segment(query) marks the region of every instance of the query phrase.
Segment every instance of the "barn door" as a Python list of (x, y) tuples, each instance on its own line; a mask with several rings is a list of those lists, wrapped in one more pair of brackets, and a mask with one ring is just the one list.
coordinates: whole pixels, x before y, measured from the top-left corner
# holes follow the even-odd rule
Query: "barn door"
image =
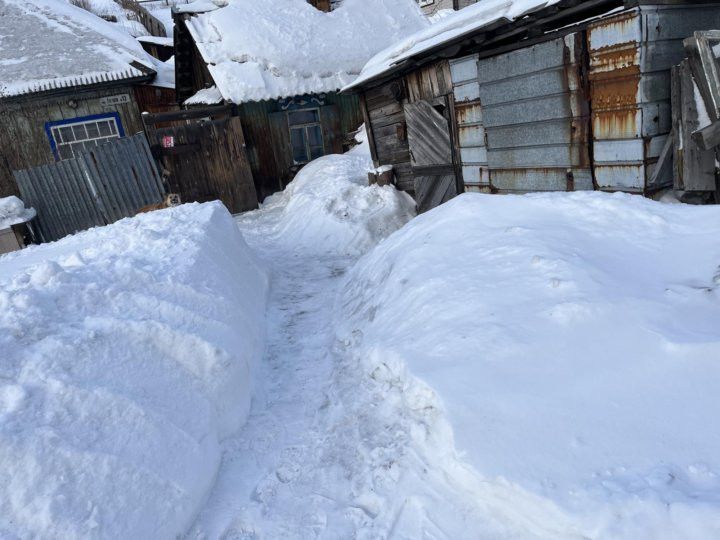
[(414, 184), (415, 196), (418, 212), (421, 213), (431, 209), (458, 195), (450, 128), (448, 100), (443, 96), (432, 101), (421, 101), (405, 104), (404, 108)]
[(159, 160), (166, 176), (169, 190), (180, 194), (183, 202), (221, 200), (231, 213), (236, 213), (257, 208), (258, 202), (252, 173), (246, 152), (244, 135), (239, 118), (210, 111), (193, 110), (144, 115), (146, 130), (153, 152)]

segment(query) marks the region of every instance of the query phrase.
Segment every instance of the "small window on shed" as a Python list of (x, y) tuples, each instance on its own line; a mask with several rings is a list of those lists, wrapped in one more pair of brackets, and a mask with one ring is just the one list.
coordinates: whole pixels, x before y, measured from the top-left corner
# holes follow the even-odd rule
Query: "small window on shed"
[(45, 127), (53, 152), (58, 160), (73, 158), (77, 153), (91, 148), (109, 140), (123, 136), (122, 126), (118, 114), (108, 114), (104, 115), (97, 115), (46, 123)]
[(318, 109), (307, 109), (303, 110), (290, 111), (287, 113), (289, 130), (294, 163), (299, 164), (303, 164), (322, 156), (325, 154), (323, 142), (323, 136)]

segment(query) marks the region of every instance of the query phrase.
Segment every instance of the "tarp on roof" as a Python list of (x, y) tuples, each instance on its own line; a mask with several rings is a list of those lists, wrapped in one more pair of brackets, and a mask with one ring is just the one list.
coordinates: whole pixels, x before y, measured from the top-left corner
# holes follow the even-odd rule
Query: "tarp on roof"
[(156, 72), (155, 61), (146, 53), (135, 39), (95, 15), (61, 0), (0, 0), (0, 16), (2, 20), (2, 30), (0, 34), (0, 98), (110, 81), (118, 81), (151, 75)]
[(236, 104), (312, 93), (336, 91), (355, 79), (369, 58), (382, 49), (429, 24), (414, 0), (346, 0), (335, 10), (329, 13), (321, 12), (303, 0), (230, 0), (227, 6), (219, 8), (208, 0), (199, 0), (186, 6), (178, 6), (179, 11), (197, 13), (187, 21), (188, 28), (223, 98)]
[(447, 16), (429, 27), (409, 36), (377, 54), (364, 67), (360, 75), (349, 85), (343, 89), (347, 90), (362, 85), (391, 71), (406, 60), (422, 54), (461, 37), (470, 35), (497, 23), (508, 23), (561, 1), (559, 0), (480, 0), (479, 2)]

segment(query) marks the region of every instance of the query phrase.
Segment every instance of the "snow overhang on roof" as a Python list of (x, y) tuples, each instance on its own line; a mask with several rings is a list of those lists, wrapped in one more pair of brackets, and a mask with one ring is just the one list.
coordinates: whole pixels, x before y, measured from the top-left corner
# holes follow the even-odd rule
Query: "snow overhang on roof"
[(136, 40), (95, 15), (61, 0), (0, 0), (0, 7), (3, 17), (3, 30), (0, 36), (0, 99), (7, 99), (28, 94), (61, 91), (71, 88), (110, 84), (125, 81), (149, 82), (156, 77), (155, 63)]
[(223, 99), (236, 104), (307, 94), (337, 91), (355, 79), (369, 58), (388, 45), (429, 25), (414, 0), (345, 0), (334, 12), (322, 13), (304, 0), (231, 0), (224, 6), (224, 0), (198, 0), (175, 10), (176, 14), (186, 13), (185, 23)]
[[(449, 15), (427, 28), (416, 33), (380, 52), (367, 63), (355, 81), (343, 88), (343, 91), (355, 90), (375, 84), (406, 68), (410, 68), (418, 62), (444, 52), (444, 56), (453, 56), (450, 51), (452, 47), (460, 47), (464, 42), (471, 41), (480, 49), (483, 42), (478, 36), (514, 24), (519, 25), (523, 23), (532, 24), (536, 17), (546, 16), (550, 19), (561, 21), (574, 17), (579, 21), (583, 18), (582, 13), (600, 13), (610, 8), (624, 5), (622, 0), (481, 0), (479, 2)], [(522, 40), (522, 34), (515, 39)]]

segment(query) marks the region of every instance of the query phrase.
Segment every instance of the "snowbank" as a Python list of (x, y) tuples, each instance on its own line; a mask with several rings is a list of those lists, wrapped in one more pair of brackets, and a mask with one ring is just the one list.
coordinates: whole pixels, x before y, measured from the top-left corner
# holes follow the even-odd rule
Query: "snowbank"
[(207, 497), (220, 462), (220, 440), (237, 430), (245, 420), (250, 405), (251, 373), (263, 347), (266, 276), (251, 255), (232, 218), (220, 203), (186, 205), (139, 216), (0, 258), (0, 486), (0, 537), (87, 538), (174, 538), (184, 532)]
[(0, 230), (8, 228), (16, 224), (25, 222), (34, 218), (36, 214), (35, 210), (32, 208), (25, 208), (23, 201), (14, 196), (9, 196), (11, 197), (0, 198)]
[[(509, 485), (548, 503), (546, 513), (531, 512), (514, 498), (494, 497), (526, 517), (594, 538), (717, 538), (720, 531), (720, 396), (716, 388), (720, 373), (720, 217), (718, 208), (663, 204), (624, 194), (577, 193), (518, 196), (464, 195), (416, 219), (365, 256), (350, 273), (337, 306), (340, 341), (351, 347), (368, 375), (386, 386), (388, 395), (399, 391), (407, 415), (421, 416), (416, 444), (449, 447), (436, 461), (443, 464), (456, 450), (486, 481), (475, 486)], [(449, 421), (453, 434), (442, 432)], [(441, 408), (441, 418), (431, 412)]]
[(230, 0), (225, 7), (217, 8), (224, 2), (197, 2), (180, 8), (184, 11), (209, 11), (190, 18), (187, 25), (223, 98), (231, 102), (239, 103), (315, 93), (336, 91), (354, 80), (371, 57), (400, 39), (429, 25), (414, 0), (346, 0), (330, 13), (323, 13), (304, 0)]
[[(300, 250), (355, 256), (362, 254), (403, 225), (415, 215), (415, 201), (405, 193), (398, 191), (392, 186), (368, 186), (367, 172), (373, 168), (364, 132), (361, 128), (361, 144), (345, 154), (324, 156), (306, 165), (284, 191), (267, 198), (259, 211), (244, 214), (239, 220), (244, 229), (258, 229), (275, 237), (277, 241)], [(267, 228), (257, 221), (267, 221)]]

